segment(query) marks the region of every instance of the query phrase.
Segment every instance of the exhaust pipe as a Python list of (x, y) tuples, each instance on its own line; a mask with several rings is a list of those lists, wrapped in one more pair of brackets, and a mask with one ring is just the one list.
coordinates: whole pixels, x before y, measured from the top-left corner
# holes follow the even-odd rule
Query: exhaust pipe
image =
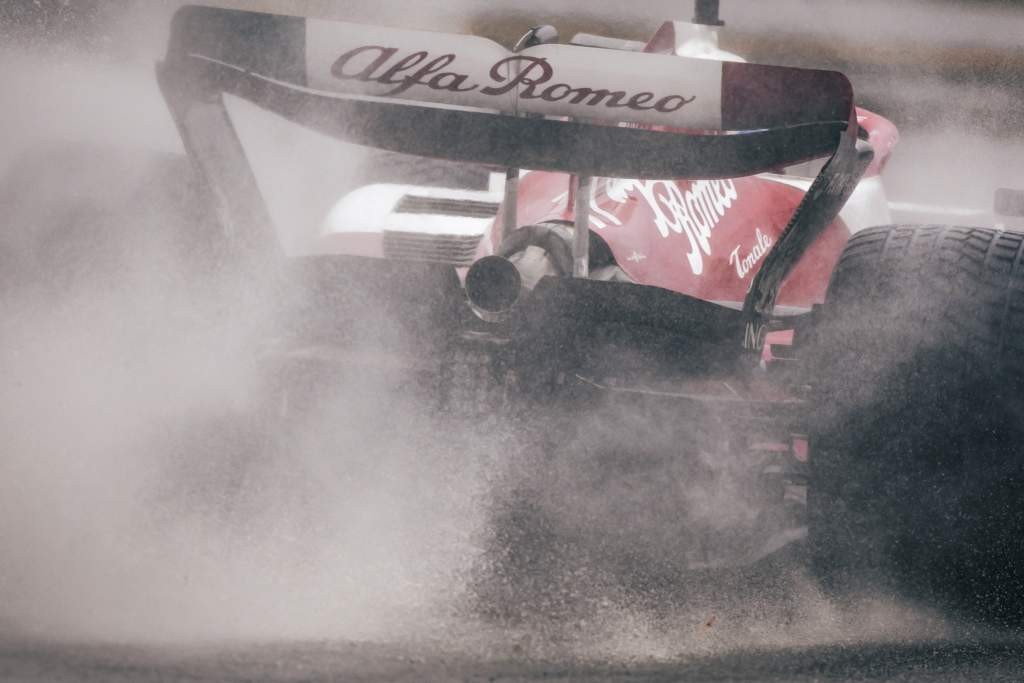
[(499, 256), (486, 256), (475, 262), (468, 271), (465, 280), (465, 291), (472, 311), (483, 321), (493, 323), (504, 322), (520, 299), (523, 287), (523, 279), (516, 265), (506, 258)]
[(465, 290), (471, 309), (482, 321), (495, 323), (505, 321), (513, 309), (524, 296), (533, 290), (544, 276), (567, 276), (573, 274), (574, 264), (573, 250), (570, 244), (572, 237), (559, 226), (551, 224), (538, 224), (520, 228), (506, 238), (494, 255), (481, 258), (472, 265), (465, 278)]

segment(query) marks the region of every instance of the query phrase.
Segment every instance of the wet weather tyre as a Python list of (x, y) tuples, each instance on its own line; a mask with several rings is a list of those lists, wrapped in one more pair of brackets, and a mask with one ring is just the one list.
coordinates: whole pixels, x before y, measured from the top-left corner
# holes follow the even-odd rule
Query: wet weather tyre
[(987, 229), (940, 226), (885, 226), (864, 231), (851, 238), (834, 272), (825, 303), (817, 312), (808, 348), (809, 383), (813, 386), (812, 475), (808, 496), (809, 536), (813, 565), (830, 589), (851, 594), (868, 587), (896, 590), (904, 596), (988, 620), (1019, 621), (1022, 613), (1024, 508), (1020, 505), (1024, 479), (1024, 389), (1024, 234)]

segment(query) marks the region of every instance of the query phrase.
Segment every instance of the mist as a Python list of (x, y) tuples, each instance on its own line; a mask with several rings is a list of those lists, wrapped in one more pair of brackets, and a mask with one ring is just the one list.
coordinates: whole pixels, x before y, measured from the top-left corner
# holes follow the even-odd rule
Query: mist
[[(151, 238), (167, 220), (146, 201), (95, 220), (130, 221), (139, 236), (121, 256), (104, 254), (99, 273), (69, 259), (34, 265), (55, 275), (43, 288), (27, 285), (4, 299), (2, 425), (5, 443), (0, 493), (2, 551), (0, 591), (3, 623), (44, 636), (116, 639), (298, 638), (395, 633), (422, 628), (454, 585), (452, 578), (469, 559), (476, 489), (472, 459), (450, 458), (449, 443), (430, 446), (417, 426), (416, 406), (404, 401), (394, 378), (368, 374), (295, 431), (286, 451), (271, 446), (277, 434), (263, 434), (250, 417), (264, 388), (257, 361), (272, 313), (266, 286), (219, 264), (212, 275), (180, 261), (171, 245)], [(110, 178), (113, 193), (124, 189)]]
[[(474, 583), (486, 568), (496, 493), (510, 482), (543, 488), (542, 498), (612, 545), (669, 564), (686, 556), (664, 520), (695, 515), (724, 528), (743, 526), (749, 492), (719, 468), (708, 488), (666, 491), (670, 462), (611, 484), (572, 459), (548, 470), (521, 454), (524, 439), (499, 424), (443, 421), (419, 404), (406, 374), (374, 371), (344, 380), (314, 413), (295, 420), (285, 435), (252, 423), (267, 380), (259, 361), (277, 320), (274, 284), (209, 252), (199, 257), (175, 237), (197, 229), (188, 201), (162, 198), (181, 190), (188, 172), (175, 158), (182, 148), (152, 78), (151, 63), (161, 53), (174, 3), (130, 6), (99, 42), (56, 49), (48, 42), (2, 48), (0, 87), (17, 106), (0, 111), (1, 244), (19, 257), (4, 264), (0, 341), (0, 585), (0, 631), (82, 641), (171, 642), (314, 640), (444, 642), (492, 653), (569, 654), (590, 658), (664, 658), (750, 646), (947, 637), (959, 627), (937, 614), (878, 595), (842, 605), (824, 595), (796, 557), (784, 557), (760, 574), (702, 572), (669, 599), (642, 602), (586, 562), (565, 571), (567, 618), (494, 625), (474, 609)], [(987, 193), (1024, 154), (977, 131), (946, 125), (908, 142), (913, 151), (967, 150), (955, 172), (912, 173), (897, 153), (892, 188), (909, 203), (949, 203), (986, 210)], [(251, 2), (246, 8), (272, 8), (435, 29), (479, 31), (494, 14), (484, 2), (396, 4)], [(303, 154), (314, 142), (283, 141), (290, 149), (277, 171), (283, 182), (317, 197), (300, 210), (316, 216), (335, 190), (356, 181), (365, 159), (351, 149), (335, 154), (337, 176), (306, 175)], [(735, 3), (739, 34), (842, 33), (852, 42), (874, 14), (842, 3), (810, 25), (778, 25), (773, 12), (753, 14), (754, 3)], [(624, 33), (641, 36), (679, 3), (657, 2), (629, 16)], [(576, 28), (594, 31), (615, 23), (618, 10), (608, 3), (586, 3), (585, 11), (596, 18)], [(548, 20), (568, 11), (529, 1), (509, 14)], [(92, 231), (77, 239), (58, 233), (67, 221), (117, 238), (89, 248)], [(1000, 47), (1017, 39), (1018, 13), (985, 40)], [(881, 40), (900, 40), (913, 12), (902, 6)], [(935, 25), (938, 32), (967, 31), (955, 15)], [(646, 485), (658, 491), (650, 500), (629, 498)], [(298, 213), (299, 207), (284, 201), (277, 215)]]

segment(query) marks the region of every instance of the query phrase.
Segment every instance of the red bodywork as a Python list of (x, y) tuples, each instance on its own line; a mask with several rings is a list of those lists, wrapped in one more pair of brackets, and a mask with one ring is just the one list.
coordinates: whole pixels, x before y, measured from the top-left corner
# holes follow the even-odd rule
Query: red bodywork
[[(710, 301), (740, 306), (760, 263), (785, 228), (805, 192), (773, 177), (755, 176), (722, 181), (695, 180), (671, 181), (601, 179), (597, 183), (591, 218), (592, 231), (608, 244), (619, 267), (636, 283), (655, 286)], [(841, 220), (836, 220), (810, 248), (784, 284), (777, 303), (782, 307), (805, 309), (823, 301), (830, 275), (851, 232)], [(563, 174), (532, 172), (521, 178), (517, 219), (520, 225), (574, 220), (571, 178)], [(866, 176), (879, 175), (898, 139), (895, 127), (887, 119), (861, 109), (857, 115), (877, 154)], [(481, 247), (481, 256), (494, 252), (500, 231), (500, 215)]]
[[(762, 258), (777, 240), (803, 195), (799, 189), (756, 177), (722, 181), (600, 181), (595, 197), (592, 230), (608, 244), (620, 268), (636, 283), (660, 287), (714, 302), (741, 303)], [(795, 270), (780, 295), (779, 305), (807, 307), (822, 299), (829, 276), (850, 233), (838, 222), (826, 231)], [(519, 219), (524, 224), (573, 219), (568, 176), (548, 173), (530, 173), (520, 183)]]

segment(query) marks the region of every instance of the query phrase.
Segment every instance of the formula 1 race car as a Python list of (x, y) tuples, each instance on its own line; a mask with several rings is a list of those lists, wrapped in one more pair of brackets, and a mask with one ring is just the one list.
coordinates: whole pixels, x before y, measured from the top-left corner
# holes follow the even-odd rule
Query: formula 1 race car
[[(491, 544), (500, 587), (490, 594), (511, 604), (548, 590), (538, 577), (570, 556), (615, 575), (619, 567), (644, 565), (651, 575), (756, 562), (799, 541), (828, 585), (844, 589), (879, 580), (923, 599), (965, 600), (999, 616), (1013, 613), (1021, 585), (1020, 425), (1024, 344), (1024, 234), (993, 229), (891, 225), (880, 175), (899, 137), (889, 120), (855, 106), (851, 84), (841, 73), (746, 63), (718, 49), (718, 2), (700, 1), (693, 22), (667, 22), (646, 45), (582, 35), (564, 45), (551, 27), (532, 28), (512, 51), (483, 38), (194, 6), (178, 11), (158, 81), (236, 261), (282, 281), (279, 335), (266, 355), (278, 416), (310, 409), (344, 379), (399, 366), (410, 378), (408, 389), (444, 417), (494, 431), (494, 417), (523, 438), (522, 465), (497, 498)], [(351, 143), (398, 154), (477, 165), (493, 173), (490, 186), (452, 187), (409, 182), (368, 184), (330, 202), (301, 196), (303, 185), (281, 177)], [(299, 160), (274, 154), (273, 144), (307, 135)]]

